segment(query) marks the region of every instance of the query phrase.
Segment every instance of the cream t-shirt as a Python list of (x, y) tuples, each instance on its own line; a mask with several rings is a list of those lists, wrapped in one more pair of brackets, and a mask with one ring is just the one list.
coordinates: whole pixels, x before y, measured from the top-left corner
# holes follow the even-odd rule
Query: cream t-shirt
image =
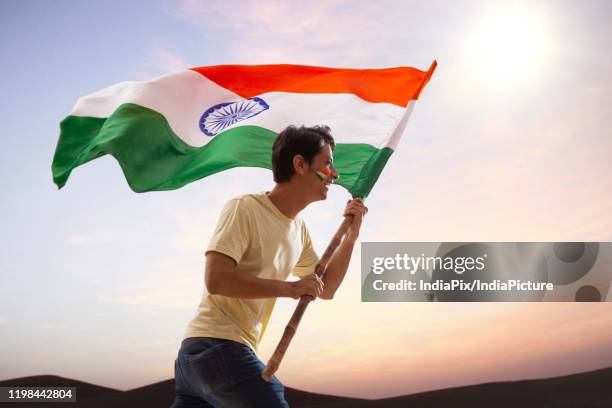
[[(240, 196), (232, 199), (224, 206), (212, 238), (205, 252), (214, 251), (222, 253), (234, 259), (237, 264), (237, 271), (243, 273), (266, 279), (286, 280), (290, 272), (300, 277), (313, 273), (319, 258), (314, 250), (309, 233), (303, 221), (298, 217), (292, 219), (283, 214), (270, 200), (265, 192)], [(234, 340), (249, 346), (255, 351), (264, 333), (275, 302), (276, 298), (242, 299), (210, 294), (205, 289), (196, 314), (187, 327), (183, 338), (196, 337), (213, 337)]]

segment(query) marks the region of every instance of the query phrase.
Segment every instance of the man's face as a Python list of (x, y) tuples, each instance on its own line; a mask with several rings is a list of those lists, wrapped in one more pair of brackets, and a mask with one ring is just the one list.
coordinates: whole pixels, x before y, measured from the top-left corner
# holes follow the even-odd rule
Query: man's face
[(324, 144), (319, 153), (314, 157), (311, 165), (306, 167), (305, 178), (304, 176), (305, 187), (310, 193), (312, 191), (313, 201), (322, 200), (326, 199), (329, 187), (332, 182), (339, 177), (338, 173), (333, 164), (333, 158), (331, 146), (328, 144)]

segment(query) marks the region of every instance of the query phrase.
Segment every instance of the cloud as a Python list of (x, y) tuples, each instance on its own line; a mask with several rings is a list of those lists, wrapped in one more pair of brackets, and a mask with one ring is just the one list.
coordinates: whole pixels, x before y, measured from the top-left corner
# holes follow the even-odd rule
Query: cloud
[[(222, 42), (229, 57), (244, 63), (293, 63), (342, 66), (359, 64), (369, 66), (373, 64), (383, 66), (390, 61), (389, 56), (396, 56), (395, 61), (401, 65), (406, 65), (406, 54), (401, 51), (407, 44), (411, 44), (413, 53), (419, 45), (415, 40), (425, 9), (413, 4), (409, 7), (393, 2), (359, 2), (343, 0), (333, 0), (315, 3), (311, 2), (246, 1), (202, 2), (191, 0), (179, 0), (166, 13), (189, 23), (206, 29), (212, 36), (212, 41)], [(428, 57), (427, 65), (434, 58)]]
[(167, 49), (161, 47), (157, 47), (149, 52), (150, 62), (149, 62), (151, 66), (156, 67), (165, 72), (170, 72), (182, 70), (188, 68), (188, 65), (185, 61), (183, 57)]
[(41, 323), (40, 327), (44, 329), (51, 330), (65, 330), (69, 328), (69, 324), (53, 321), (46, 321), (42, 323)]
[(182, 55), (180, 55), (164, 46), (157, 45), (145, 53), (137, 69), (132, 74), (135, 80), (149, 80), (155, 77), (172, 72), (183, 70), (191, 66)]
[(144, 266), (142, 270), (146, 271), (140, 279), (126, 284), (118, 285), (109, 293), (105, 293), (98, 296), (98, 303), (111, 303), (135, 306), (143, 306), (151, 308), (151, 313), (157, 313), (166, 308), (172, 308), (186, 310), (193, 310), (200, 300), (204, 286), (202, 262), (196, 265), (193, 261), (174, 258), (168, 258), (167, 260)]
[[(431, 389), (487, 382), (551, 376), (599, 368), (610, 363), (612, 355), (609, 351), (601, 354), (597, 362), (593, 357), (611, 341), (612, 331), (605, 318), (610, 308), (603, 305), (587, 305), (579, 307), (571, 303), (524, 304), (493, 303), (484, 308), (478, 304), (423, 304), (409, 303), (375, 304), (350, 304), (336, 300), (311, 305), (302, 321), (280, 372), (287, 385), (324, 392), (372, 398), (424, 391)], [(264, 362), (280, 338), (287, 316), (276, 311), (262, 345), (261, 356)], [(329, 378), (339, 379), (329, 385)], [(325, 341), (320, 340), (323, 332)], [(385, 373), (379, 376), (371, 373)]]
[(76, 232), (69, 235), (65, 240), (66, 245), (75, 246), (81, 248), (95, 248), (101, 245), (111, 242), (111, 235), (107, 232), (100, 231), (96, 232)]

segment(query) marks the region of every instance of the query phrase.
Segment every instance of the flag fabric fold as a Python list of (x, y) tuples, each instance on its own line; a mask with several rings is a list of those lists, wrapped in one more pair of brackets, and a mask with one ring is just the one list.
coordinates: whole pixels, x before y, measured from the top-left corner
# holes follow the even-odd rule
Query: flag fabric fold
[(271, 148), (277, 134), (289, 125), (329, 125), (336, 142), (333, 161), (340, 174), (337, 184), (343, 186), (355, 197), (367, 197), (387, 161), (399, 142), (415, 102), (436, 68), (435, 60), (427, 72), (408, 67), (380, 69), (346, 69), (291, 65), (226, 65), (194, 68), (165, 75), (150, 81), (119, 83), (79, 99), (72, 111), (60, 124), (60, 135), (52, 165), (53, 180), (60, 189), (65, 185), (73, 169), (103, 155), (110, 154), (117, 160), (131, 189), (136, 192), (171, 190), (218, 172), (238, 166), (271, 168)]

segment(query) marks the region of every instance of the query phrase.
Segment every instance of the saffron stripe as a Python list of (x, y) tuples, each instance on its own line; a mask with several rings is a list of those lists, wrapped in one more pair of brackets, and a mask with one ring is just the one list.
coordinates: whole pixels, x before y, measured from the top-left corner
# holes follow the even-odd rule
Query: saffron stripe
[(381, 69), (350, 69), (281, 64), (277, 65), (225, 65), (198, 67), (192, 69), (221, 86), (245, 98), (249, 98), (271, 92), (314, 93), (348, 93), (356, 95), (368, 102), (385, 102), (405, 107), (410, 100), (416, 100), (433, 73), (437, 65), (435, 60), (427, 72), (410, 67), (401, 67)]

